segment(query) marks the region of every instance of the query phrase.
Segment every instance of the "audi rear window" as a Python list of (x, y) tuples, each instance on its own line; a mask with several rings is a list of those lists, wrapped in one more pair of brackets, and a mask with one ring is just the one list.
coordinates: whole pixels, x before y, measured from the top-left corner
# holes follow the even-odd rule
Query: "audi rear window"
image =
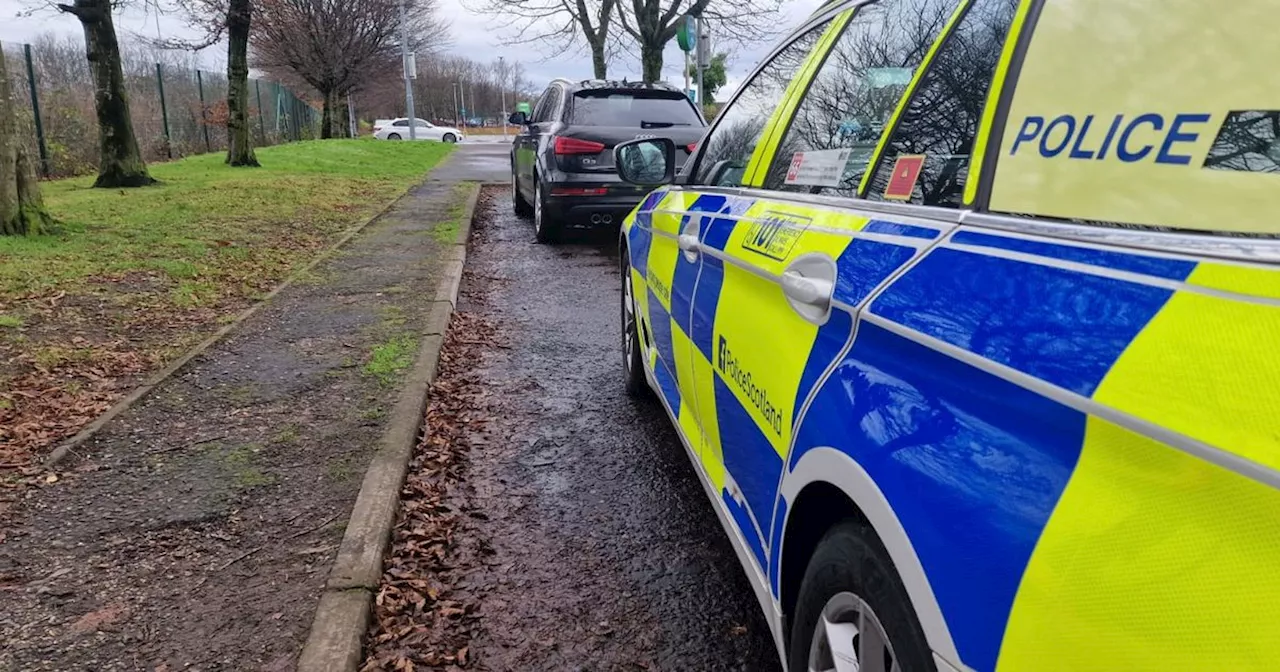
[(592, 90), (579, 92), (574, 95), (569, 123), (576, 125), (648, 128), (689, 127), (700, 127), (704, 124), (688, 99), (677, 93)]

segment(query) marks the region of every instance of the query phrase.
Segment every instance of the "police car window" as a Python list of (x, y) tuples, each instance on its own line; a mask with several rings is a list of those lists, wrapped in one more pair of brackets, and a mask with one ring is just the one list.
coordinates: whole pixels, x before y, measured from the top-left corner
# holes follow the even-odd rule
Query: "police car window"
[(1234, 111), (1228, 114), (1204, 162), (1204, 167), (1209, 169), (1253, 172), (1280, 173), (1280, 110), (1255, 110), (1250, 111)]
[(829, 54), (798, 106), (765, 179), (765, 188), (855, 196), (877, 141), (925, 55), (955, 10), (958, 0), (886, 0), (859, 8)]
[(974, 0), (928, 66), (884, 149), (865, 197), (872, 200), (897, 200), (933, 206), (961, 207), (972, 147), (994, 71), (1017, 8), (1018, 0)]
[(728, 186), (742, 186), (747, 164), (775, 109), (780, 105), (789, 84), (826, 28), (825, 22), (807, 31), (781, 51), (759, 71), (734, 100), (720, 113), (718, 121), (705, 140), (705, 147), (696, 171), (695, 183)]

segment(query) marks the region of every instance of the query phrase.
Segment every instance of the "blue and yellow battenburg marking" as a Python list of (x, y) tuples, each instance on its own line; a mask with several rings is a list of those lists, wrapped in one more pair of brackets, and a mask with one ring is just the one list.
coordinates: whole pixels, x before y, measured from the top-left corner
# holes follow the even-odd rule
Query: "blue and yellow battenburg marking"
[[(1280, 339), (1280, 270), (1166, 255), (1140, 254), (969, 228), (943, 236), (937, 228), (863, 217), (836, 210), (688, 192), (669, 192), (648, 199), (627, 234), (632, 246), (661, 229), (675, 235), (694, 218), (707, 253), (688, 269), (651, 243), (645, 260), (633, 260), (633, 277), (649, 285), (649, 319), (664, 321), (671, 336), (657, 342), (655, 376), (683, 431), (699, 447), (702, 466), (778, 596), (778, 552), (787, 503), (777, 497), (778, 477), (810, 448), (829, 445), (847, 453), (871, 475), (908, 533), (964, 664), (979, 670), (1092, 669), (1100, 659), (1119, 669), (1168, 669), (1189, 660), (1217, 669), (1259, 669), (1280, 658), (1280, 584), (1272, 576), (1280, 553), (1280, 490), (1085, 412), (1093, 402), (1270, 470), (1280, 472), (1280, 361), (1269, 348)], [(855, 335), (852, 315), (839, 309), (821, 326), (798, 319), (771, 280), (799, 255), (816, 250), (838, 260), (837, 301), (849, 307), (870, 306)], [(941, 343), (1003, 368), (983, 368), (931, 344)], [(1001, 371), (1010, 371), (1051, 386), (1047, 393)]]
[[(632, 227), (653, 229), (644, 233), (628, 232), (629, 240), (648, 237), (647, 278), (651, 320), (665, 323), (653, 328), (658, 367), (667, 369), (658, 379), (664, 397), (689, 439), (699, 438), (701, 466), (751, 548), (762, 571), (769, 567), (768, 553), (776, 548), (780, 522), (775, 514), (778, 484), (800, 409), (821, 376), (852, 336), (852, 316), (837, 311), (822, 326), (806, 321), (781, 300), (776, 280), (799, 255), (819, 252), (837, 260), (837, 300), (854, 307), (867, 299), (873, 290), (940, 233), (938, 229), (872, 219), (850, 213), (789, 203), (765, 203), (749, 198), (672, 191), (645, 202)], [(696, 264), (684, 259), (673, 239), (693, 222), (705, 252)], [(873, 238), (858, 238), (862, 231), (877, 235)], [(690, 423), (690, 408), (695, 409), (696, 422)]]
[[(860, 325), (856, 344), (818, 395), (797, 440), (797, 447), (837, 443), (871, 474), (907, 530), (965, 664), (978, 669), (1090, 669), (1100, 658), (1126, 669), (1166, 669), (1181, 660), (1215, 661), (1221, 669), (1254, 669), (1277, 654), (1275, 640), (1261, 631), (1280, 616), (1280, 590), (1274, 580), (1260, 582), (1263, 564), (1280, 558), (1280, 493), (1260, 483), (1085, 413), (1063, 399), (1091, 400), (1266, 465), (1276, 466), (1280, 450), (1271, 420), (1280, 409), (1280, 367), (1264, 348), (1280, 333), (1280, 308), (1248, 300), (1259, 274), (1271, 274), (1263, 287), (1275, 288), (1277, 272), (1236, 266), (1237, 279), (1222, 265), (960, 230), (895, 281), (871, 306), (872, 322)], [(894, 324), (1057, 387), (1065, 397), (1051, 398), (885, 328)], [(1216, 290), (1241, 292), (1240, 299), (1194, 291), (1209, 278)], [(1244, 610), (1224, 615), (1221, 597), (1244, 601)], [(1159, 588), (1139, 576), (1161, 566)], [(1168, 289), (1167, 280), (1188, 282), (1185, 290)], [(1151, 283), (1135, 282), (1127, 273), (1151, 277)], [(1096, 274), (1058, 262), (1096, 267)], [(1232, 643), (1204, 651), (1206, 641)]]

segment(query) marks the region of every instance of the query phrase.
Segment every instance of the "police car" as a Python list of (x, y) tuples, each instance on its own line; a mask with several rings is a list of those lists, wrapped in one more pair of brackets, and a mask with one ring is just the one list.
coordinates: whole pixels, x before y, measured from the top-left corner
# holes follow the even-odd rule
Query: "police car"
[(669, 413), (746, 570), (784, 662), (791, 671), (1280, 669), (1280, 198), (1280, 89), (1270, 68), (1280, 61), (1275, 1), (1133, 0), (839, 0), (822, 8), (757, 67), (686, 163), (677, 169), (671, 141), (635, 140), (615, 148), (622, 178), (656, 188), (625, 221), (621, 239), (624, 346), (629, 391), (655, 394)]

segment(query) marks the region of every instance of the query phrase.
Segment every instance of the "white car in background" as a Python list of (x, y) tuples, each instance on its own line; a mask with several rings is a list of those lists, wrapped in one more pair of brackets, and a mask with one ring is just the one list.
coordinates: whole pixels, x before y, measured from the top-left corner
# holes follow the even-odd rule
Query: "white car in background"
[[(464, 134), (456, 128), (443, 126), (436, 126), (422, 119), (416, 119), (416, 126), (413, 130), (417, 140), (432, 140), (450, 143), (455, 143), (464, 138)], [(374, 137), (381, 140), (410, 140), (409, 120), (405, 117), (391, 120), (376, 120), (374, 128)]]

